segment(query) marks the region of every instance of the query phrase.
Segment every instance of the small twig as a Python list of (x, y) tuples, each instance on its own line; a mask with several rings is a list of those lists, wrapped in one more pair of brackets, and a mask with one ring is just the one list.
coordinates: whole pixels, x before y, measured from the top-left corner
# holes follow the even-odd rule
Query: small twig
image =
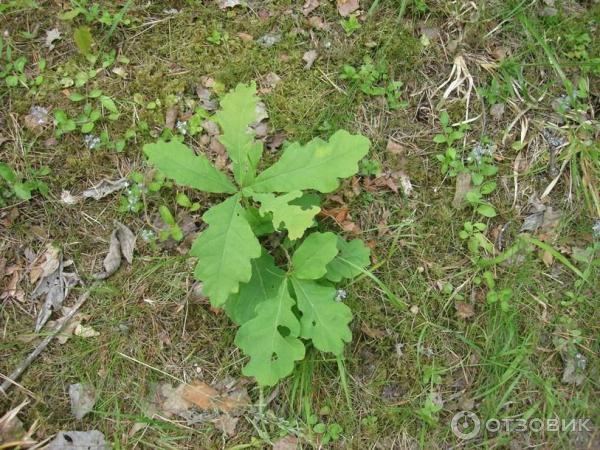
[(174, 380), (184, 384), (188, 384), (185, 381), (175, 376), (150, 365), (139, 360), (133, 357), (123, 353), (119, 352), (117, 352), (118, 355), (124, 358), (134, 362), (148, 368), (158, 372), (173, 379)]
[(63, 330), (65, 326), (89, 297), (90, 291), (86, 290), (79, 298), (75, 304), (67, 314), (61, 319), (53, 330), (24, 360), (7, 378), (2, 384), (0, 388), (0, 393), (6, 394), (6, 393), (13, 385), (17, 384), (16, 381), (28, 367), (45, 349), (54, 338)]

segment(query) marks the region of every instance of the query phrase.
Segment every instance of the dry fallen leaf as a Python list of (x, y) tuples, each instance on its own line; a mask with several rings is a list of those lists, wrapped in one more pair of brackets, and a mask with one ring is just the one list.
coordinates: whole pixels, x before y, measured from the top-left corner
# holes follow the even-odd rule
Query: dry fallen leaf
[(276, 134), (269, 136), (266, 140), (266, 144), (268, 149), (272, 151), (276, 150), (277, 149), (282, 145), (286, 138), (286, 134), (284, 133), (276, 133)]
[(23, 290), (19, 286), (20, 281), (22, 276), (23, 269), (16, 265), (11, 265), (3, 270), (0, 274), (0, 277), (10, 277), (6, 283), (2, 292), (0, 295), (0, 299), (6, 299), (13, 298), (17, 300), (22, 302), (24, 300), (25, 294)]
[(48, 123), (48, 111), (46, 108), (38, 106), (32, 106), (30, 109), (29, 114), (24, 117), (24, 124), (27, 129), (36, 134), (40, 134)]
[(391, 153), (393, 154), (400, 155), (405, 153), (405, 151), (404, 147), (390, 138), (389, 138), (386, 146), (386, 150)]
[(372, 328), (368, 326), (365, 322), (361, 326), (361, 331), (368, 336), (374, 339), (380, 339), (386, 337), (389, 333), (385, 330)]
[[(40, 296), (45, 294), (45, 299), (43, 304), (38, 313), (36, 323), (35, 332), (38, 333), (51, 316), (54, 311), (58, 311), (69, 294), (71, 289), (81, 281), (76, 272), (65, 272), (64, 268), (72, 265), (72, 261), (63, 262), (62, 253), (59, 251), (56, 265), (53, 260), (54, 257), (50, 246), (48, 247), (52, 260), (44, 260), (40, 273), (39, 265), (36, 277), (39, 281), (31, 295), (32, 299), (36, 299)], [(54, 269), (52, 272), (48, 273), (48, 269)], [(36, 261), (40, 260), (39, 256)]]
[(359, 0), (337, 0), (337, 7), (339, 14), (343, 17), (348, 17), (352, 13), (359, 9), (360, 5), (359, 4)]
[(133, 252), (135, 248), (136, 237), (130, 229), (124, 225), (118, 222), (115, 222), (115, 228), (111, 235), (109, 250), (103, 262), (104, 272), (93, 275), (97, 279), (106, 279), (116, 272), (120, 266), (122, 261), (123, 256), (130, 265), (133, 259)]
[(76, 326), (73, 333), (75, 335), (83, 338), (87, 338), (96, 337), (100, 335), (100, 333), (90, 326), (86, 326), (79, 323)]
[(261, 83), (261, 87), (259, 91), (260, 94), (266, 94), (271, 92), (281, 82), (281, 78), (274, 72), (270, 72), (263, 77), (262, 76)]
[(241, 32), (240, 32), (236, 35), (244, 42), (249, 42), (253, 40), (254, 39), (253, 36), (247, 33)]
[(26, 432), (21, 421), (17, 416), (21, 410), (28, 404), (27, 399), (14, 408), (6, 412), (0, 419), (0, 448), (27, 448), (37, 443), (30, 438), (34, 433), (35, 429), (35, 425)]
[(69, 385), (69, 395), (71, 407), (71, 411), (77, 420), (82, 420), (85, 415), (91, 412), (96, 401), (96, 393), (93, 387), (86, 384), (78, 383)]
[(55, 46), (54, 45), (55, 41), (60, 39), (61, 38), (61, 34), (59, 30), (56, 28), (52, 28), (54, 29), (48, 30), (46, 31), (45, 42), (45, 46), (49, 48), (49, 50), (53, 50)]
[(297, 437), (289, 435), (282, 438), (275, 442), (273, 446), (273, 450), (297, 450), (299, 441)]
[(233, 8), (234, 7), (242, 4), (241, 0), (217, 0), (218, 6), (221, 9)]
[(177, 106), (173, 106), (169, 108), (168, 108), (166, 112), (165, 119), (165, 128), (171, 130), (173, 130), (175, 126), (179, 113), (179, 107)]
[(319, 0), (306, 0), (303, 6), (302, 7), (302, 12), (304, 16), (307, 16), (318, 7), (320, 6), (320, 4)]
[(46, 248), (45, 252), (36, 258), (32, 263), (29, 275), (30, 283), (34, 284), (40, 279), (48, 276), (55, 271), (59, 267), (61, 256), (61, 252), (60, 248), (50, 243)]
[(542, 203), (536, 198), (532, 198), (530, 202), (530, 214), (526, 216), (521, 227), (521, 231), (539, 232), (544, 233), (548, 237), (553, 234), (554, 230), (558, 224), (562, 215), (560, 210), (553, 209), (552, 206), (548, 206)]
[(404, 171), (400, 170), (400, 171), (395, 172), (391, 175), (395, 178), (400, 182), (400, 185), (405, 196), (408, 197), (412, 194), (413, 190), (413, 187), (409, 177)]
[(490, 114), (494, 119), (498, 121), (501, 120), (503, 115), (504, 115), (505, 109), (505, 104), (503, 103), (496, 103), (490, 107)]
[(309, 70), (312, 66), (317, 58), (318, 54), (316, 50), (308, 50), (310, 51), (305, 52), (302, 58), (305, 63), (304, 68), (305, 70)]
[(123, 178), (118, 180), (103, 180), (99, 183), (84, 191), (83, 190), (82, 197), (85, 198), (92, 198), (96, 200), (99, 200), (117, 191), (129, 186), (129, 182), (127, 178)]
[(178, 414), (189, 409), (194, 406), (203, 411), (215, 411), (221, 413), (235, 414), (241, 411), (250, 403), (250, 399), (245, 388), (235, 383), (231, 389), (226, 389), (220, 386), (211, 386), (199, 380), (196, 380), (188, 384), (181, 384), (174, 389), (169, 383), (164, 383), (158, 386), (157, 392), (158, 396), (154, 401), (158, 409), (169, 415)]
[(235, 430), (240, 418), (231, 416), (227, 414), (223, 414), (212, 420), (212, 422), (217, 429), (221, 431), (225, 434), (231, 437), (236, 435)]
[(59, 432), (54, 440), (53, 439), (45, 449), (46, 450), (73, 450), (77, 449), (94, 450), (108, 450), (112, 447), (106, 443), (103, 433), (97, 430), (91, 430), (89, 431), (77, 431)]
[(456, 303), (455, 301), (455, 306), (457, 317), (461, 318), (462, 319), (466, 319), (472, 317), (474, 314), (474, 310), (473, 305), (464, 302), (458, 301)]

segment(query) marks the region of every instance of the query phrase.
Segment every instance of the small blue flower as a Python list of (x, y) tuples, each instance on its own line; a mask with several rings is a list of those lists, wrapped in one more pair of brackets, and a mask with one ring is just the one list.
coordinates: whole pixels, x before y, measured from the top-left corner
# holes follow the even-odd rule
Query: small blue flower
[(347, 291), (346, 291), (343, 289), (338, 289), (336, 292), (335, 300), (339, 302), (340, 302), (347, 298)]
[(597, 220), (595, 224), (593, 225), (592, 230), (593, 237), (596, 239), (600, 239), (600, 220)]

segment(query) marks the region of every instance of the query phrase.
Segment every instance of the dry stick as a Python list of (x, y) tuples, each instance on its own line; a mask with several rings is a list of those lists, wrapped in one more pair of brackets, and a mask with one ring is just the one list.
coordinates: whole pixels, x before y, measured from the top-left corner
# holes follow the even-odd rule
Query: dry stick
[(65, 326), (89, 297), (90, 291), (88, 290), (81, 295), (75, 304), (67, 314), (67, 315), (62, 318), (54, 329), (25, 359), (7, 378), (0, 387), (0, 392), (4, 394), (14, 385), (16, 381), (28, 367), (44, 350), (54, 338), (58, 334), (62, 331)]

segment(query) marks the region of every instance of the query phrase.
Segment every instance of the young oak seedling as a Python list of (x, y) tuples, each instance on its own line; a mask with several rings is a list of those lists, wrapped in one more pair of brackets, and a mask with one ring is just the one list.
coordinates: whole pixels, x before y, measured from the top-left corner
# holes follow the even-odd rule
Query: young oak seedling
[[(221, 128), (220, 142), (225, 146), (232, 164), (234, 182), (224, 173), (216, 169), (204, 155), (195, 153), (183, 143), (161, 141), (143, 146), (149, 162), (178, 184), (211, 193), (232, 195), (225, 200), (207, 210), (202, 217), (208, 228), (198, 236), (189, 253), (199, 259), (194, 273), (213, 306), (224, 308), (229, 317), (239, 325), (235, 342), (250, 359), (242, 373), (255, 377), (259, 385), (273, 385), (293, 371), (295, 362), (304, 358), (306, 342), (310, 341), (315, 348), (338, 355), (343, 352), (344, 344), (351, 340), (350, 323), (352, 315), (348, 306), (335, 300), (336, 290), (332, 283), (357, 276), (369, 262), (369, 250), (359, 238), (349, 242), (331, 232), (312, 232), (303, 239), (306, 231), (315, 225), (315, 218), (320, 210), (316, 196), (304, 191), (332, 192), (339, 186), (339, 179), (353, 176), (358, 170), (358, 163), (368, 152), (371, 143), (366, 137), (339, 130), (326, 141), (316, 137), (305, 145), (295, 142), (288, 145), (277, 162), (256, 174), (264, 148), (250, 125), (258, 120), (256, 86), (240, 84), (221, 99), (221, 108), (212, 118)], [(258, 238), (277, 231), (287, 231), (286, 248), (295, 250), (291, 256), (279, 246), (269, 251)], [(283, 267), (276, 265), (284, 256), (288, 263)]]

